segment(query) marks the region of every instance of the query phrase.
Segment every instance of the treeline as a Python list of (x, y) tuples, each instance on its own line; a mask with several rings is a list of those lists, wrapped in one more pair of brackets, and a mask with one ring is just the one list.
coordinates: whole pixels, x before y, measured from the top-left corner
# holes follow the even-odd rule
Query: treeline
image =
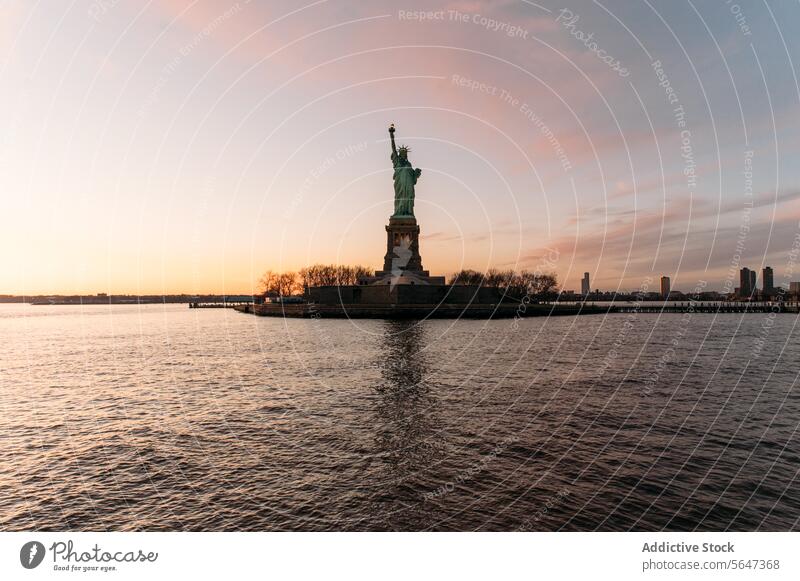
[[(264, 273), (259, 282), (260, 293), (276, 296), (289, 296), (302, 294), (307, 287), (324, 286), (348, 286), (357, 284), (360, 279), (374, 275), (374, 269), (360, 265), (355, 266), (328, 264), (316, 264), (297, 271), (278, 273), (270, 270)], [(535, 273), (524, 270), (520, 271), (491, 269), (485, 272), (470, 270), (462, 270), (453, 274), (450, 278), (450, 285), (466, 285), (499, 288), (506, 296), (521, 298), (525, 296), (541, 298), (550, 298), (556, 295), (557, 277), (551, 273)]]
[(259, 281), (259, 291), (270, 295), (287, 296), (301, 294), (306, 287), (323, 286), (343, 286), (356, 285), (359, 279), (374, 275), (374, 269), (360, 265), (315, 264), (297, 271), (278, 273), (271, 271), (266, 271)]
[(465, 285), (489, 287), (496, 287), (510, 297), (521, 298), (525, 296), (541, 298), (551, 298), (556, 295), (557, 277), (552, 273), (536, 273), (524, 270), (520, 271), (491, 269), (485, 272), (466, 269), (455, 273), (450, 278), (450, 285)]

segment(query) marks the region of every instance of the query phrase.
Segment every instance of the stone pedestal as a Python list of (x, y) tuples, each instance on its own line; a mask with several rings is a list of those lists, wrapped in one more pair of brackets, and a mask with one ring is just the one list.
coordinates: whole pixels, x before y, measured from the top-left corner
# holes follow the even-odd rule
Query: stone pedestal
[(411, 216), (391, 216), (386, 227), (387, 237), (387, 245), (384, 260), (383, 270), (375, 271), (375, 276), (365, 280), (365, 284), (444, 284), (444, 277), (431, 277), (428, 271), (424, 270), (419, 252), (419, 237), (420, 229), (415, 218)]
[(387, 234), (387, 249), (384, 259), (383, 272), (398, 274), (405, 271), (416, 272), (423, 272), (421, 257), (419, 253), (419, 237), (420, 229), (414, 217), (394, 217), (389, 218), (389, 224), (385, 227)]

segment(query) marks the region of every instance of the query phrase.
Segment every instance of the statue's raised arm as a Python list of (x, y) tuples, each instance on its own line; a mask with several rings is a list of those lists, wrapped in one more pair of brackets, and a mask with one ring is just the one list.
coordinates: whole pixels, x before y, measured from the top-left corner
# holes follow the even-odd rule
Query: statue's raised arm
[(391, 125), (390, 123), (389, 131), (391, 143), (392, 155), (393, 157), (397, 155), (397, 151), (394, 138), (395, 128), (393, 122)]

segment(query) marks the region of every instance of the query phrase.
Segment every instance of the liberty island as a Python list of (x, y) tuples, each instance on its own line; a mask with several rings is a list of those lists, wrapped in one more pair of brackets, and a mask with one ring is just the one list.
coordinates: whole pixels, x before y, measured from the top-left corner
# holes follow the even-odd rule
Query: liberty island
[[(374, 271), (361, 266), (350, 277), (328, 276), (306, 277), (301, 295), (278, 291), (277, 301), (230, 305), (238, 311), (264, 316), (397, 319), (454, 318), (475, 318), (479, 319), (610, 313), (678, 313), (797, 313), (799, 304), (786, 301), (785, 292), (772, 287), (772, 268), (765, 268), (764, 292), (758, 297), (755, 292), (755, 272), (743, 268), (741, 288), (736, 288), (736, 296), (750, 299), (737, 301), (704, 299), (699, 291), (670, 302), (666, 299), (672, 296), (669, 277), (661, 277), (661, 294), (654, 300), (642, 289), (619, 302), (617, 297), (603, 298), (598, 291), (592, 293), (585, 274), (581, 296), (568, 298), (573, 291), (555, 291), (556, 276), (545, 272), (511, 271), (487, 273), (463, 270), (447, 279), (443, 275), (433, 275), (424, 267), (420, 251), (420, 228), (415, 213), (416, 191), (423, 170), (414, 167), (409, 158), (410, 147), (395, 143), (396, 128), (392, 123), (388, 130), (390, 139), (393, 187), (393, 210), (385, 227), (387, 237), (382, 268)], [(315, 265), (324, 269), (336, 271), (342, 268), (336, 265)]]
[(547, 277), (529, 273), (527, 284), (499, 286), (486, 285), (483, 281), (452, 280), (448, 283), (443, 275), (433, 275), (424, 268), (419, 245), (420, 229), (414, 211), (418, 182), (423, 170), (414, 167), (409, 159), (410, 147), (395, 143), (396, 128), (392, 123), (389, 128), (393, 174), (393, 211), (385, 227), (387, 239), (382, 268), (367, 276), (360, 276), (355, 284), (325, 284), (305, 287), (303, 295), (290, 302), (238, 305), (233, 307), (242, 312), (265, 316), (297, 317), (400, 318), (500, 318), (583, 314), (607, 312), (607, 308), (580, 304), (539, 304), (539, 292), (535, 289), (537, 281)]

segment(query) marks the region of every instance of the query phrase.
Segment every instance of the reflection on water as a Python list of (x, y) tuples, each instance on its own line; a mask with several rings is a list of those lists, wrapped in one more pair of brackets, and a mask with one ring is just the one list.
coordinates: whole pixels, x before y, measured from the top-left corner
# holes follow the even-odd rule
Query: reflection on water
[(387, 322), (385, 326), (383, 358), (381, 365), (381, 374), (384, 379), (376, 388), (379, 398), (376, 407), (378, 433), (376, 434), (381, 455), (399, 479), (414, 473), (425, 467), (432, 459), (436, 447), (432, 442), (436, 437), (434, 431), (437, 403), (425, 378), (426, 371), (423, 327), (413, 322)]
[(402, 528), (397, 520), (419, 522), (423, 508), (420, 504), (416, 485), (420, 477), (436, 460), (442, 449), (441, 434), (436, 433), (438, 409), (439, 405), (426, 376), (427, 372), (425, 327), (417, 322), (407, 321), (387, 321), (382, 324), (381, 381), (376, 388), (379, 397), (375, 407), (376, 417), (375, 425), (378, 455), (386, 465), (386, 475), (380, 478), (388, 484), (381, 496), (391, 504), (405, 503), (399, 515), (394, 511), (387, 511), (386, 529)]
[(242, 315), (228, 310), (190, 310), (180, 305), (61, 307), (0, 306), (0, 370), (0, 529), (7, 530), (732, 530), (796, 530), (800, 499), (796, 481), (800, 451), (796, 431), (800, 400), (795, 384), (800, 350), (792, 316), (731, 315), (665, 316), (642, 314), (523, 320), (516, 326), (509, 321), (449, 321), (403, 322), (269, 319)]

